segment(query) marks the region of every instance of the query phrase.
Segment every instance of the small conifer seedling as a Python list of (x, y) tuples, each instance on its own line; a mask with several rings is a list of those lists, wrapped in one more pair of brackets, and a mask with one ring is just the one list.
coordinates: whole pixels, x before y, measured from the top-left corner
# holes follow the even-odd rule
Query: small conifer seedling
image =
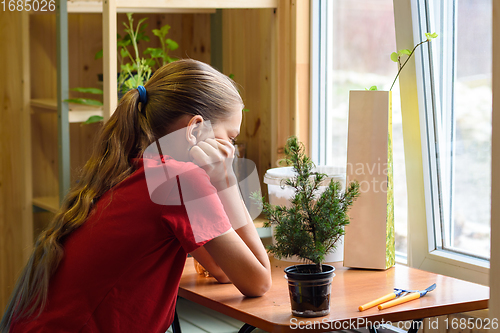
[(295, 193), (291, 201), (291, 207), (279, 206), (272, 206), (256, 193), (253, 198), (262, 203), (264, 213), (268, 220), (265, 226), (275, 226), (274, 232), (275, 244), (269, 246), (268, 250), (279, 258), (297, 256), (316, 265), (318, 271), (322, 272), (322, 264), (327, 254), (335, 249), (338, 241), (345, 232), (344, 228), (349, 222), (347, 211), (359, 194), (359, 183), (355, 181), (351, 182), (344, 191), (340, 182), (329, 181), (325, 190), (320, 195), (320, 186), (325, 186), (326, 174), (314, 172), (314, 164), (310, 158), (305, 155), (303, 143), (302, 145), (294, 135), (288, 139), (284, 149), (285, 155), (285, 162), (289, 165), (293, 166), (296, 176), (285, 181), (283, 185), (292, 187)]

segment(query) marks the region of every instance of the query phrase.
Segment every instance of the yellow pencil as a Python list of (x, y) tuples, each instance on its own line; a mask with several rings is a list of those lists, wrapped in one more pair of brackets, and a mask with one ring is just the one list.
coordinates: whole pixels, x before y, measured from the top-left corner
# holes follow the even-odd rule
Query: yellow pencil
[(396, 293), (392, 292), (393, 293), (388, 294), (377, 299), (360, 306), (358, 308), (360, 312), (368, 309), (378, 305), (385, 302), (389, 301), (395, 298), (396, 297)]

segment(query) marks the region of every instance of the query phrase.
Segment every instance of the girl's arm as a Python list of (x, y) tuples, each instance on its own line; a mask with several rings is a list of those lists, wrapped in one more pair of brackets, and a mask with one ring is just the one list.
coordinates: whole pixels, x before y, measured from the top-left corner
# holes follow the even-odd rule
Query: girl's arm
[(237, 186), (233, 185), (218, 192), (219, 196), (226, 212), (233, 226), (236, 230), (220, 236), (210, 241), (202, 247), (192, 252), (193, 257), (221, 283), (233, 282), (242, 293), (248, 296), (259, 296), (265, 293), (271, 286), (269, 258), (246, 207), (240, 196)]
[(203, 268), (209, 272), (211, 276), (215, 278), (219, 283), (229, 283), (231, 282), (220, 266), (216, 264), (214, 260), (207, 250), (202, 246), (190, 253), (203, 267)]
[(233, 174), (234, 179), (230, 180), (228, 184), (233, 184), (228, 188), (223, 185), (215, 184), (215, 186), (218, 190), (219, 197), (224, 207), (224, 209), (233, 227), (237, 234), (249, 248), (253, 254), (261, 264), (263, 266), (270, 270), (269, 258), (256, 229), (252, 219), (244, 203), (237, 185), (236, 178)]
[(240, 236), (236, 232), (231, 231), (213, 239), (204, 245), (207, 251), (233, 284), (239, 289), (241, 293), (247, 296), (261, 296), (269, 290), (272, 284), (269, 261), (264, 264), (260, 262)]
[[(213, 239), (205, 244), (203, 249), (192, 253), (209, 272), (221, 282), (227, 282), (226, 277), (244, 294), (248, 296), (259, 296), (265, 293), (271, 286), (271, 272), (269, 258), (241, 196), (237, 185), (237, 181), (231, 166), (231, 160), (225, 160), (224, 156), (232, 156), (230, 150), (228, 153), (228, 143), (221, 140), (206, 141), (209, 143), (201, 143), (198, 150), (193, 149), (194, 153), (193, 159), (206, 170), (210, 177), (212, 183), (218, 191), (218, 195), (224, 207), (226, 213), (235, 231), (231, 231)], [(222, 150), (223, 156), (218, 155)], [(209, 160), (213, 163), (205, 163)], [(221, 269), (225, 276), (220, 273)]]

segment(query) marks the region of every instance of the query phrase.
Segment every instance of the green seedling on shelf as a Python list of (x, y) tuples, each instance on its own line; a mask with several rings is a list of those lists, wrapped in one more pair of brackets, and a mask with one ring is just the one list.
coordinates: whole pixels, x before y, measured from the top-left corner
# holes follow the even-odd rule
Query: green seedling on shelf
[(168, 52), (176, 50), (179, 46), (178, 43), (169, 38), (166, 37), (171, 27), (167, 24), (159, 29), (153, 29), (152, 31), (154, 35), (158, 37), (161, 43), (161, 48), (147, 48), (144, 52), (144, 54), (149, 54), (153, 60), (157, 59), (161, 60), (161, 64), (162, 66), (177, 60), (179, 59), (169, 56)]
[[(96, 106), (101, 106), (104, 104), (98, 100), (87, 98), (73, 98), (71, 99), (65, 99), (64, 101), (69, 103), (73, 103), (85, 105)], [(100, 95), (104, 94), (102, 90), (97, 88), (88, 88), (76, 87), (78, 88), (74, 88), (70, 89), (70, 90), (82, 93), (87, 93)]]
[[(140, 57), (138, 46), (140, 40), (149, 41), (149, 37), (146, 36), (144, 31), (148, 24), (143, 24), (148, 18), (144, 18), (139, 21), (136, 27), (134, 27), (133, 13), (126, 13), (128, 22), (123, 22), (127, 35), (119, 42), (121, 61), (121, 70), (118, 82), (119, 86), (123, 92), (136, 88), (140, 85), (144, 85), (149, 79), (152, 73), (152, 66), (154, 66), (154, 60)], [(127, 46), (132, 45), (133, 49), (133, 55), (129, 50)], [(127, 58), (131, 61), (124, 64), (123, 60)]]
[[(124, 94), (128, 91), (146, 83), (152, 75), (154, 69), (179, 59), (170, 56), (168, 52), (175, 50), (179, 47), (177, 43), (171, 39), (166, 37), (170, 29), (170, 25), (166, 25), (158, 29), (152, 29), (153, 34), (159, 38), (162, 46), (161, 48), (147, 48), (142, 54), (151, 56), (148, 58), (141, 56), (138, 48), (139, 42), (150, 42), (150, 38), (146, 34), (147, 23), (144, 22), (149, 18), (144, 18), (138, 21), (135, 27), (132, 13), (127, 13), (127, 21), (123, 22), (125, 34), (122, 38), (121, 34), (117, 34), (117, 41), (118, 57), (120, 68), (120, 72), (118, 78), (118, 88), (120, 92)], [(66, 101), (87, 105), (98, 106), (102, 106), (101, 102), (91, 99), (77, 98)], [(71, 90), (88, 93), (102, 94), (102, 90), (94, 88), (75, 88)], [(102, 116), (91, 116), (84, 124), (102, 121)], [(95, 59), (99, 59), (103, 57), (103, 50), (99, 50), (95, 55)]]
[[(98, 100), (87, 98), (73, 98), (71, 99), (65, 99), (64, 102), (73, 103), (84, 105), (94, 106), (98, 107), (103, 106), (102, 102)], [(70, 89), (70, 90), (82, 93), (87, 93), (99, 95), (103, 95), (103, 90), (96, 88), (88, 88), (78, 87)], [(84, 122), (81, 124), (89, 124), (99, 122), (103, 120), (103, 117), (98, 115), (91, 116)]]

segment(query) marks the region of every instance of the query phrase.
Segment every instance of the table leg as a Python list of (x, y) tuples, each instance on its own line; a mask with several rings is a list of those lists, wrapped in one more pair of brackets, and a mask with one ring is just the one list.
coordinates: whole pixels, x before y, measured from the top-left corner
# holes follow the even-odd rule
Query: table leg
[(249, 333), (253, 331), (256, 327), (253, 326), (245, 323), (241, 328), (238, 333)]
[(172, 329), (173, 333), (181, 333), (181, 330), (179, 321), (176, 309), (174, 315), (174, 320), (172, 324)]

